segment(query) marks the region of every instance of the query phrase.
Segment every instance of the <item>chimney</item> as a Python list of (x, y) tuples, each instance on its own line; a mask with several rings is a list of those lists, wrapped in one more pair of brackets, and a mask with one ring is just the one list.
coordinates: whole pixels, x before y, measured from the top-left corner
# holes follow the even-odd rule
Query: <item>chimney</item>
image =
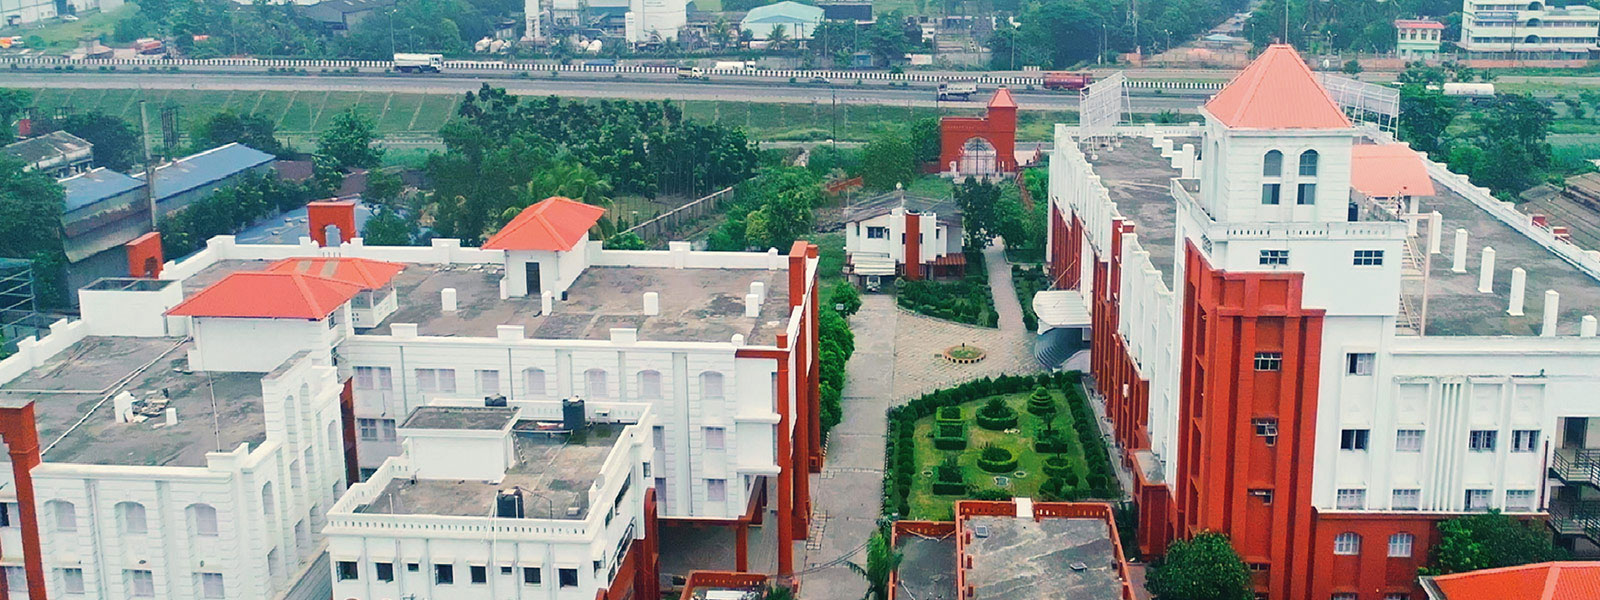
[(658, 292), (647, 292), (643, 294), (643, 310), (645, 315), (659, 315), (660, 311), (659, 296)]
[(1507, 313), (1512, 316), (1520, 316), (1524, 315), (1525, 288), (1526, 282), (1526, 271), (1520, 267), (1512, 269), (1511, 285), (1509, 305)]
[(1595, 337), (1597, 333), (1597, 329), (1600, 329), (1597, 325), (1600, 325), (1600, 321), (1597, 321), (1596, 317), (1591, 315), (1585, 315), (1581, 320), (1579, 337)]
[(454, 288), (444, 288), (440, 290), (441, 306), (442, 311), (447, 312), (455, 312), (457, 309), (457, 290)]
[(1428, 254), (1439, 254), (1441, 250), (1442, 234), (1442, 215), (1437, 211), (1432, 211), (1429, 216), (1429, 229)]
[(1540, 335), (1544, 337), (1551, 337), (1556, 335), (1558, 317), (1559, 315), (1559, 292), (1552, 290), (1546, 290), (1545, 295), (1543, 321)]
[(1495, 250), (1491, 247), (1487, 246), (1482, 250), (1480, 264), (1480, 276), (1478, 290), (1479, 293), (1492, 293), (1492, 289), (1494, 274)]
[(1458, 228), (1455, 232), (1453, 251), (1452, 272), (1457, 273), (1466, 273), (1466, 264), (1468, 240), (1468, 232), (1463, 228)]

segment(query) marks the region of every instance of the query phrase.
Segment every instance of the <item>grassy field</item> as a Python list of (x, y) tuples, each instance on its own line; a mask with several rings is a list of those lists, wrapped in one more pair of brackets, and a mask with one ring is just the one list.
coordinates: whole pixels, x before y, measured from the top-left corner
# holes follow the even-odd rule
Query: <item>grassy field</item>
[[(996, 489), (995, 475), (981, 470), (976, 465), (980, 449), (988, 443), (1017, 451), (1019, 458), (1017, 472), (1024, 475), (1008, 474), (1009, 486), (1001, 489), (1018, 497), (1037, 497), (1038, 490), (1046, 479), (1042, 469), (1045, 456), (1033, 451), (1033, 430), (1042, 420), (1026, 411), (1027, 392), (1001, 396), (1019, 415), (1019, 433), (989, 431), (976, 426), (972, 418), (975, 412), (988, 398), (962, 404), (963, 416), (967, 418), (968, 449), (960, 452), (959, 459), (969, 484), (976, 490)], [(937, 496), (932, 493), (933, 468), (942, 463), (947, 452), (934, 448), (931, 434), (935, 417), (931, 415), (916, 421), (914, 437), (918, 471), (910, 495), (911, 519), (948, 520), (953, 519), (953, 496)], [(1064, 432), (1070, 441), (1068, 451), (1081, 482), (1088, 474), (1082, 447), (1073, 428), (1073, 417), (1060, 390), (1050, 390), (1060, 409), (1056, 417), (1056, 428)]]
[(844, 235), (841, 231), (830, 233), (818, 233), (808, 236), (809, 241), (817, 245), (819, 254), (819, 285), (825, 290), (831, 287), (836, 283), (843, 280), (842, 272), (845, 260)]
[(76, 47), (79, 40), (88, 37), (98, 37), (112, 32), (117, 22), (137, 14), (139, 6), (132, 4), (126, 4), (109, 12), (92, 11), (81, 14), (79, 20), (74, 22), (57, 21), (40, 27), (22, 27), (0, 28), (0, 35), (10, 36), (14, 35), (22, 37), (26, 40), (36, 36), (43, 42), (43, 46), (34, 46), (30, 44), (30, 48), (55, 53), (65, 52)]

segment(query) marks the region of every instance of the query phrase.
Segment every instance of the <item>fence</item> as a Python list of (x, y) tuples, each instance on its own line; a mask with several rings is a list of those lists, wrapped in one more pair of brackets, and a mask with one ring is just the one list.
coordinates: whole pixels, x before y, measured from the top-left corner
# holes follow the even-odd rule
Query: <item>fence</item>
[(647, 241), (654, 241), (676, 232), (679, 226), (687, 222), (693, 222), (720, 209), (723, 204), (734, 196), (734, 187), (730, 186), (667, 212), (657, 217), (640, 223), (624, 231), (624, 233), (632, 233)]

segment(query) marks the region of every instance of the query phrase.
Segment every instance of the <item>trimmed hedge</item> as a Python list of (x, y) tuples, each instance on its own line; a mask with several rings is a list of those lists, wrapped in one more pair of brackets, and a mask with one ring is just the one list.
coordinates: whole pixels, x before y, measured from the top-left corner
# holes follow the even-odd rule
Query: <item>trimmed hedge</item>
[(976, 424), (986, 430), (999, 431), (1015, 428), (1018, 423), (1018, 416), (1014, 409), (1010, 408), (1003, 400), (998, 398), (993, 398), (976, 412)]
[[(984, 327), (997, 327), (998, 319), (986, 273), (982, 267), (983, 257), (978, 253), (967, 253), (967, 273), (961, 280), (955, 281), (910, 280), (900, 279), (896, 281), (896, 301), (901, 308), (933, 317)], [(981, 265), (973, 269), (974, 264)]]
[(933, 426), (932, 437), (934, 447), (941, 450), (962, 450), (966, 448), (967, 436), (964, 422), (937, 421)]
[(936, 421), (960, 421), (964, 420), (961, 407), (957, 406), (942, 406), (937, 409)]
[(977, 462), (977, 466), (985, 472), (1000, 474), (1009, 473), (1016, 470), (1019, 459), (1017, 453), (1010, 449), (998, 446), (990, 445), (983, 448)]
[(1030, 414), (1044, 418), (1047, 420), (1054, 416), (1057, 412), (1058, 408), (1050, 392), (1044, 386), (1036, 386), (1030, 395), (1026, 405), (1026, 409)]
[(1048, 476), (1055, 478), (1070, 475), (1076, 480), (1076, 477), (1072, 462), (1069, 457), (1062, 455), (1047, 457), (1043, 463), (1043, 472)]

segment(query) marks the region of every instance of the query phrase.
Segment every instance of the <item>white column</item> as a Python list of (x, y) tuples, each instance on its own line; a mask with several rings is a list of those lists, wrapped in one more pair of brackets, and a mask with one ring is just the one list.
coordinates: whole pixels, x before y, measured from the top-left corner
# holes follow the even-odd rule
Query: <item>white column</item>
[(441, 304), (441, 308), (443, 312), (453, 312), (457, 310), (457, 290), (454, 288), (444, 288), (440, 290)]
[(1442, 233), (1442, 215), (1437, 211), (1432, 211), (1429, 216), (1429, 241), (1428, 250), (1429, 254), (1439, 254), (1441, 251)]
[(1600, 321), (1597, 321), (1596, 317), (1592, 315), (1586, 315), (1581, 319), (1580, 330), (1580, 337), (1595, 337), (1597, 333), (1597, 329), (1600, 329)]
[(1540, 335), (1546, 337), (1556, 336), (1556, 332), (1559, 309), (1559, 293), (1554, 290), (1547, 290), (1545, 293), (1545, 298), (1542, 327)]
[(1455, 233), (1453, 252), (1452, 272), (1457, 273), (1466, 273), (1466, 265), (1468, 238), (1468, 232), (1463, 228), (1458, 228)]
[(1507, 313), (1512, 316), (1520, 316), (1524, 315), (1525, 288), (1526, 282), (1526, 271), (1520, 267), (1512, 269), (1510, 296), (1509, 299), (1509, 305)]
[(1487, 246), (1482, 250), (1480, 264), (1480, 276), (1478, 290), (1479, 293), (1492, 293), (1492, 287), (1494, 276), (1495, 250), (1491, 247)]

